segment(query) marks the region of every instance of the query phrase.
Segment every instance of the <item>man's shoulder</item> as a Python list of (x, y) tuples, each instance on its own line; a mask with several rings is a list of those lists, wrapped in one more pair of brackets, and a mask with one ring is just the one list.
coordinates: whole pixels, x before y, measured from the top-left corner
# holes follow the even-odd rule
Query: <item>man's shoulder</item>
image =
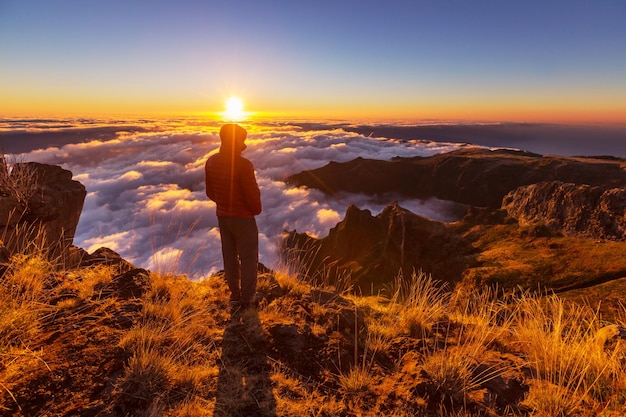
[(242, 157), (240, 157), (239, 162), (240, 166), (244, 167), (248, 169), (254, 170), (254, 167), (251, 161), (246, 158)]
[(251, 161), (239, 155), (234, 158), (234, 160), (230, 160), (228, 157), (224, 157), (224, 155), (219, 152), (207, 158), (206, 165), (207, 167), (211, 165), (216, 166), (224, 164), (230, 164), (234, 163), (235, 166), (255, 169)]
[(212, 164), (218, 162), (222, 159), (220, 154), (219, 152), (212, 155), (207, 158), (206, 165)]

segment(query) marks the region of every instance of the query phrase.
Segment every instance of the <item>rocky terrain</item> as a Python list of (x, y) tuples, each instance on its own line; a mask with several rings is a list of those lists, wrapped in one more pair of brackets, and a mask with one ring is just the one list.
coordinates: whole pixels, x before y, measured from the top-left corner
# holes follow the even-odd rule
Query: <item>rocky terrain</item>
[[(328, 193), (343, 191), (388, 195), (391, 191), (406, 197), (436, 197), (466, 204), (470, 207), (462, 220), (450, 223), (438, 223), (417, 216), (393, 204), (376, 216), (353, 207), (348, 210), (343, 221), (330, 231), (327, 237), (317, 239), (292, 231), (288, 235), (286, 251), (291, 255), (298, 254), (297, 248), (307, 248), (301, 258), (307, 273), (321, 275), (329, 271), (341, 271), (336, 276), (350, 276), (350, 284), (366, 292), (377, 291), (400, 272), (405, 276), (412, 271), (423, 271), (454, 285), (472, 286), (487, 284), (511, 289), (517, 287), (553, 290), (559, 292), (613, 282), (620, 285), (626, 277), (626, 245), (624, 231), (626, 220), (626, 161), (618, 158), (570, 158), (546, 156), (517, 151), (467, 148), (426, 158), (397, 159), (390, 161), (357, 159), (344, 163), (331, 163), (324, 167), (288, 177), (290, 183), (319, 189)], [(592, 296), (592, 302), (603, 301)]]

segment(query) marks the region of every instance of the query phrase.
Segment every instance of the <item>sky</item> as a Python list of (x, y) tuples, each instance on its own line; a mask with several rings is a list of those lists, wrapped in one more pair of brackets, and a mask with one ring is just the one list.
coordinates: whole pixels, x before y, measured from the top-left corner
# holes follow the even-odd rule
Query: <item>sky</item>
[(153, 116), (202, 115), (221, 111), (228, 96), (240, 96), (247, 111), (266, 117), (411, 120), (436, 119), (577, 123), (626, 123), (626, 3), (622, 0), (548, 0), (510, 1), (488, 0), (350, 0), (318, 1), (159, 0), (0, 0), (0, 117), (55, 115), (90, 116), (149, 115)]
[[(221, 248), (214, 203), (205, 196), (204, 165), (208, 156), (218, 151), (220, 122), (186, 118), (181, 120), (151, 120), (119, 126), (117, 134), (105, 139), (80, 140), (58, 146), (47, 146), (10, 157), (9, 162), (37, 162), (58, 165), (73, 172), (73, 179), (82, 183), (88, 191), (74, 241), (75, 245), (92, 253), (100, 247), (112, 249), (137, 266), (157, 272), (184, 274), (194, 279), (206, 277), (222, 268)], [(374, 197), (356, 194), (345, 194), (329, 197), (316, 190), (290, 186), (283, 181), (289, 175), (326, 165), (330, 160), (342, 162), (359, 157), (390, 159), (396, 156), (426, 156), (460, 148), (461, 144), (413, 140), (401, 141), (365, 136), (335, 128), (331, 125), (314, 130), (303, 129), (299, 126), (282, 122), (245, 124), (248, 134), (244, 156), (254, 163), (257, 181), (261, 190), (263, 211), (258, 217), (260, 262), (273, 269), (291, 267), (289, 260), (279, 254), (278, 247), (284, 231), (295, 231), (322, 238), (327, 236), (330, 229), (343, 219), (350, 203), (375, 215), (395, 201), (415, 213), (440, 221), (457, 220), (466, 209), (455, 203), (435, 199), (421, 200), (392, 195)], [(11, 129), (49, 130), (94, 128), (94, 120), (13, 122)], [(97, 129), (108, 129), (109, 125), (104, 124)]]

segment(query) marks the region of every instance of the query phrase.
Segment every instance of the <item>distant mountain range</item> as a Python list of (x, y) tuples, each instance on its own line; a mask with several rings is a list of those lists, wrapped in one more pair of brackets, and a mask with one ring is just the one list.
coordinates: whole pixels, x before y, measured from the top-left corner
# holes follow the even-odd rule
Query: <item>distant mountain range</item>
[(626, 157), (626, 125), (572, 125), (548, 123), (514, 123), (510, 122), (494, 123), (479, 123), (435, 120), (418, 123), (374, 123), (368, 124), (338, 123), (296, 123), (305, 130), (325, 130), (331, 127), (368, 136), (404, 140), (420, 140), (442, 142), (467, 143), (488, 147), (521, 149), (546, 155), (573, 156), (597, 156), (606, 155)]

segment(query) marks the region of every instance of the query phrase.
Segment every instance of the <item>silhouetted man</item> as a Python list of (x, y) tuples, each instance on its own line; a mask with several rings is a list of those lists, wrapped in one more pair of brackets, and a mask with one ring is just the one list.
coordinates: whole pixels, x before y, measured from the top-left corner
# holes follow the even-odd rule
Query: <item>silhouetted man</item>
[(254, 301), (256, 290), (258, 254), (258, 231), (255, 218), (262, 210), (259, 188), (257, 184), (252, 163), (240, 155), (246, 147), (245, 142), (247, 131), (237, 124), (226, 124), (220, 129), (221, 146), (218, 153), (208, 158), (205, 166), (206, 188), (206, 195), (217, 204), (217, 215), (221, 239), (225, 278), (231, 292), (231, 302), (238, 302), (244, 307), (250, 306)]

